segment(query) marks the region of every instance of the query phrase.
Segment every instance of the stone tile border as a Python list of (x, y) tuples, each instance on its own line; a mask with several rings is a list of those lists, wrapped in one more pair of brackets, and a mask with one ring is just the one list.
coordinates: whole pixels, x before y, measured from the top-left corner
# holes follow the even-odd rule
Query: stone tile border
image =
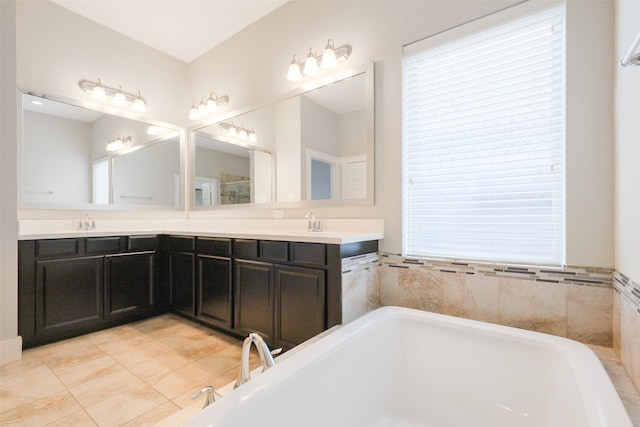
[(372, 268), (377, 267), (379, 262), (379, 253), (368, 253), (370, 254), (359, 255), (348, 258), (342, 259), (342, 274), (353, 273)]
[(640, 315), (640, 285), (621, 273), (616, 271), (614, 274), (614, 287), (615, 291), (628, 299), (636, 309)]
[[(395, 268), (423, 268), (442, 272), (464, 274), (478, 274), (492, 277), (518, 279), (540, 282), (553, 283), (561, 283), (609, 288), (613, 288), (613, 269), (591, 267), (567, 266), (560, 268), (515, 266), (495, 264), (481, 264), (469, 262), (461, 262), (442, 260), (435, 260), (420, 258), (408, 258), (398, 254), (380, 253), (380, 265)], [(638, 291), (640, 296), (640, 287)]]

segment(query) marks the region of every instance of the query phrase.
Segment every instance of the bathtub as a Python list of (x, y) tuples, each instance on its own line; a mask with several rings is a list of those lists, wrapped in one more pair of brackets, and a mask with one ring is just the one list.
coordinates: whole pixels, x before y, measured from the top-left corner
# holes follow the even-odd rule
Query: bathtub
[(186, 423), (185, 427), (224, 426), (332, 426), (428, 426), (465, 427), (534, 426), (585, 427), (590, 426), (633, 427), (610, 380), (596, 356), (589, 348), (575, 341), (539, 333), (404, 308), (384, 307), (368, 314), (289, 355), (284, 361), (278, 360), (275, 367), (262, 373), (199, 413)]

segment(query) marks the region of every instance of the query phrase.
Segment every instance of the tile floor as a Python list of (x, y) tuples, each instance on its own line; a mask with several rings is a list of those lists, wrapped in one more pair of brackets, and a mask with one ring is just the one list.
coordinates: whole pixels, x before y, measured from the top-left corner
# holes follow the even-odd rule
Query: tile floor
[[(194, 392), (209, 384), (219, 389), (236, 379), (239, 369), (241, 341), (171, 314), (24, 351), (22, 360), (0, 366), (0, 426), (179, 426), (202, 408), (204, 396), (195, 402), (189, 398)], [(640, 427), (640, 396), (611, 348), (590, 346), (599, 357), (617, 389), (636, 427)], [(251, 360), (252, 369), (259, 366), (259, 360), (254, 351)]]

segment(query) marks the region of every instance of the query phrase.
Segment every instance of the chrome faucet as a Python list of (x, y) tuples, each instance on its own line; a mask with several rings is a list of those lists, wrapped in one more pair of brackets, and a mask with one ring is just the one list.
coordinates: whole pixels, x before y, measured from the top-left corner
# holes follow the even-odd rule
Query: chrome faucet
[(204, 404), (203, 409), (215, 402), (214, 391), (214, 390), (213, 386), (206, 386), (191, 396), (191, 400), (194, 400), (198, 398), (203, 394), (206, 393), (206, 399)]
[(321, 221), (316, 219), (313, 213), (311, 212), (310, 212), (305, 215), (305, 218), (309, 219), (308, 224), (307, 231), (314, 232), (320, 232), (321, 230)]
[(91, 216), (88, 212), (85, 217), (84, 221), (80, 220), (78, 221), (79, 223), (79, 229), (82, 230), (92, 230), (96, 228), (95, 221), (93, 221)]
[(240, 374), (234, 386), (234, 389), (247, 382), (250, 380), (250, 375), (249, 358), (251, 346), (254, 343), (257, 349), (263, 368), (262, 372), (276, 365), (273, 356), (279, 354), (282, 350), (281, 348), (270, 351), (267, 345), (259, 334), (255, 333), (250, 333), (248, 337), (244, 340), (242, 348)]

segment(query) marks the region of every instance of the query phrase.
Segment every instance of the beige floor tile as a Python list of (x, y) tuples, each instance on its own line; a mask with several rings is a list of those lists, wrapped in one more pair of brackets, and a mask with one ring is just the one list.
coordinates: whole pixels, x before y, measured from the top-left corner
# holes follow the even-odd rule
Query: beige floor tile
[(35, 399), (42, 399), (65, 390), (65, 387), (46, 365), (42, 365), (40, 369), (32, 369), (30, 373), (34, 375), (24, 376), (22, 382), (12, 382), (7, 383), (3, 382), (0, 385), (0, 412), (4, 412), (17, 407), (27, 404)]
[(101, 350), (93, 345), (89, 347), (85, 347), (76, 352), (71, 353), (67, 353), (56, 358), (52, 358), (48, 361), (46, 363), (54, 372), (61, 371), (65, 369), (72, 369), (98, 359), (104, 358), (107, 355)]
[(168, 417), (152, 425), (152, 427), (173, 427), (182, 425), (199, 412), (200, 412), (201, 408), (200, 406), (194, 406), (196, 405), (184, 408)]
[(92, 406), (110, 397), (129, 389), (143, 384), (143, 381), (124, 367), (119, 366), (107, 375), (94, 378), (68, 389), (83, 407), (87, 407)]
[(117, 337), (113, 339), (97, 344), (97, 347), (104, 351), (104, 352), (108, 354), (112, 354), (128, 349), (134, 348), (143, 344), (150, 342), (150, 338), (140, 334), (134, 334), (121, 337)]
[(174, 334), (166, 336), (154, 340), (154, 342), (163, 346), (172, 351), (177, 351), (189, 345), (197, 343), (199, 339), (188, 336), (181, 336)]
[(107, 376), (119, 369), (120, 365), (112, 358), (106, 355), (102, 356), (102, 357), (70, 366), (65, 366), (58, 368), (52, 368), (53, 372), (57, 375), (61, 382), (67, 387), (72, 387), (99, 377)]
[(195, 392), (203, 386), (208, 384), (213, 379), (214, 375), (202, 368), (193, 364), (190, 364), (150, 380), (148, 384), (168, 398), (172, 399), (180, 395), (191, 391)]
[(147, 360), (138, 364), (128, 367), (130, 371), (145, 381), (149, 381), (155, 378), (179, 368), (188, 364), (188, 361), (172, 353), (167, 353)]
[(231, 370), (236, 370), (236, 378), (240, 369), (241, 353), (241, 349), (233, 347), (219, 351), (214, 355), (205, 357), (196, 361), (195, 363), (214, 374), (220, 376), (224, 376)]
[(124, 366), (132, 366), (153, 358), (170, 352), (167, 348), (160, 345), (154, 342), (146, 342), (146, 343), (111, 354), (112, 357)]
[(37, 399), (33, 400), (27, 404), (0, 413), (0, 425), (22, 426), (29, 427), (45, 425), (69, 416), (82, 410), (82, 408), (69, 392), (63, 391), (41, 399)]
[(228, 348), (229, 344), (215, 340), (204, 338), (176, 350), (175, 353), (181, 357), (192, 362), (208, 356), (213, 356), (218, 352), (227, 348)]
[(62, 418), (52, 423), (46, 425), (45, 427), (96, 427), (97, 425), (89, 415), (83, 410)]
[(89, 414), (97, 423), (100, 427), (119, 426), (130, 421), (151, 410), (164, 404), (168, 401), (165, 397), (146, 384), (143, 384), (136, 387), (128, 389), (116, 395), (110, 397), (97, 404), (87, 407), (86, 410)]
[(79, 354), (83, 354), (90, 352), (94, 349), (93, 343), (84, 337), (78, 337), (26, 350), (23, 354), (23, 358), (34, 358), (39, 360), (43, 363), (53, 363), (57, 360), (71, 358)]
[(122, 427), (147, 427), (167, 418), (181, 410), (181, 408), (172, 402), (167, 402), (143, 414), (124, 424)]

